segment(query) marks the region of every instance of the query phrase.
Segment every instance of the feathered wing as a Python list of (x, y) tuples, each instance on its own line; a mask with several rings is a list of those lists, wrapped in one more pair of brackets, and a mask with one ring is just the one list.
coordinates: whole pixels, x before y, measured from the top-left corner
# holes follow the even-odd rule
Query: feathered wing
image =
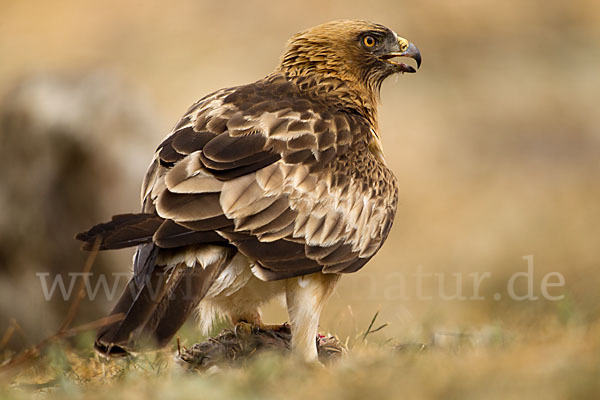
[[(169, 341), (237, 250), (252, 262), (254, 275), (264, 280), (276, 280), (318, 272), (329, 273), (349, 273), (360, 269), (379, 249), (391, 228), (397, 197), (395, 177), (368, 149), (372, 132), (367, 122), (351, 110), (341, 110), (329, 101), (306, 97), (281, 74), (274, 74), (254, 84), (222, 90), (206, 97), (191, 107), (169, 136), (160, 144), (144, 180), (142, 191), (142, 213), (117, 216), (109, 223), (101, 224), (77, 236), (89, 248), (97, 236), (103, 237), (101, 248), (106, 249), (138, 245), (134, 267), (134, 277), (112, 312), (125, 314), (124, 320), (99, 331), (96, 347), (107, 354), (135, 348), (135, 340), (144, 334), (160, 345)], [(179, 254), (188, 259), (196, 250), (210, 247), (220, 249), (215, 257), (199, 256), (193, 260), (211, 260), (200, 268), (182, 263), (175, 266), (159, 261), (167, 254)], [(195, 296), (174, 296), (190, 278)], [(329, 82), (305, 82), (327, 92)]]
[[(168, 222), (190, 232), (212, 232), (225, 239), (255, 263), (255, 274), (265, 280), (281, 279), (321, 271), (325, 273), (344, 273), (356, 271), (370, 259), (383, 243), (390, 229), (394, 213), (397, 193), (393, 175), (368, 149), (371, 132), (365, 120), (350, 111), (340, 111), (319, 100), (306, 98), (281, 75), (273, 75), (258, 83), (222, 91), (201, 101), (189, 111), (173, 132), (159, 147), (143, 191), (146, 212), (154, 211)], [(164, 239), (160, 228), (154, 235), (154, 242), (160, 244)]]

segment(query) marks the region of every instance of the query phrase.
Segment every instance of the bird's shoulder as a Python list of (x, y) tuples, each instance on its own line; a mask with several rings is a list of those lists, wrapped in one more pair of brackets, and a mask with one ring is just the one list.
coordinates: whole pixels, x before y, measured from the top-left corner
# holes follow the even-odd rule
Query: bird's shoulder
[(335, 79), (311, 76), (292, 79), (282, 73), (275, 72), (260, 80), (250, 84), (222, 89), (203, 97), (191, 106), (169, 134), (158, 146), (153, 160), (146, 174), (142, 189), (142, 201), (146, 204), (151, 191), (155, 198), (164, 188), (164, 175), (183, 160), (196, 164), (187, 168), (202, 168), (221, 181), (234, 179), (261, 169), (281, 159), (287, 165), (303, 165), (309, 174), (343, 183), (345, 176), (361, 182), (364, 187), (378, 187), (378, 181), (396, 183), (393, 174), (369, 149), (369, 143), (373, 135), (373, 127), (369, 120), (340, 97), (339, 93), (345, 93), (344, 82)]
[(220, 90), (201, 99), (190, 107), (167, 137), (161, 142), (156, 151), (157, 157), (165, 167), (172, 166), (193, 152), (202, 150), (208, 164), (227, 160), (240, 162), (238, 153), (243, 146), (243, 155), (248, 157), (251, 150), (260, 151), (261, 155), (272, 154), (270, 158), (279, 157), (290, 163), (304, 163), (310, 165), (313, 171), (323, 167), (335, 157), (344, 154), (352, 147), (368, 142), (371, 128), (368, 120), (353, 109), (344, 107), (339, 102), (339, 98), (328, 94), (341, 84), (333, 80), (302, 79), (291, 80), (281, 73), (274, 73), (254, 83)]

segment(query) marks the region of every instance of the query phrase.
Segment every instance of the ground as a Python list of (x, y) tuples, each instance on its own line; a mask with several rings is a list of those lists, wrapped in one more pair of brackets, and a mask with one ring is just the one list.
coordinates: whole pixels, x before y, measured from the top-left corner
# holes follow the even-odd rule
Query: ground
[(177, 361), (177, 348), (175, 344), (161, 352), (144, 354), (135, 358), (103, 360), (93, 352), (90, 345), (91, 332), (80, 335), (68, 342), (62, 341), (49, 345), (39, 359), (12, 376), (4, 375), (0, 388), (0, 398), (13, 399), (40, 398), (93, 399), (126, 398), (130, 399), (197, 398), (251, 399), (309, 398), (315, 399), (356, 398), (413, 398), (508, 399), (512, 398), (579, 399), (592, 398), (600, 392), (600, 384), (597, 379), (600, 369), (600, 326), (563, 325), (554, 321), (529, 331), (513, 332), (498, 330), (491, 332), (439, 332), (436, 339), (424, 346), (419, 343), (400, 343), (385, 336), (385, 329), (365, 337), (348, 338), (349, 351), (342, 359), (326, 366), (302, 364), (288, 356), (272, 352), (265, 352), (243, 363), (242, 367), (214, 367), (205, 372), (191, 369)]

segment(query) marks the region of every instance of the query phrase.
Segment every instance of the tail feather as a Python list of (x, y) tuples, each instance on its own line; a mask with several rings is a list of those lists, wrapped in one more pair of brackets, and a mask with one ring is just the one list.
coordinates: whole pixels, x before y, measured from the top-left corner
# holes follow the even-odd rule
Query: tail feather
[(154, 268), (142, 281), (136, 277), (130, 280), (121, 297), (109, 315), (124, 314), (124, 319), (103, 327), (98, 331), (95, 344), (96, 350), (107, 355), (124, 354), (133, 349), (132, 345), (135, 341), (137, 334), (152, 315), (160, 299), (166, 290), (168, 275), (160, 268)]
[(224, 256), (216, 262), (208, 265), (203, 268), (190, 268), (186, 266), (182, 267), (177, 281), (168, 297), (166, 295), (144, 328), (145, 335), (152, 337), (152, 340), (157, 346), (162, 347), (168, 344), (175, 334), (193, 312), (204, 297), (208, 291), (211, 285), (229, 263), (234, 254), (231, 248), (225, 249)]
[(77, 234), (76, 239), (85, 242), (81, 245), (83, 250), (91, 250), (99, 237), (100, 239), (100, 250), (118, 249), (140, 245), (154, 243), (162, 248), (176, 248), (201, 243), (228, 244), (227, 240), (212, 230), (210, 226), (205, 229), (190, 229), (171, 220), (165, 219), (155, 214), (141, 213), (137, 214), (122, 214), (113, 216), (110, 222), (97, 224), (87, 231)]
[[(129, 282), (128, 286), (110, 315), (124, 313), (124, 319), (100, 329), (96, 338), (95, 347), (100, 353), (109, 356), (125, 355), (130, 352), (162, 347), (168, 343), (194, 310), (214, 281), (229, 263), (235, 250), (223, 246), (222, 256), (208, 265), (189, 267), (183, 263), (173, 265), (148, 267), (148, 259), (140, 258), (140, 262), (145, 264), (145, 278), (140, 279), (139, 274)], [(138, 249), (138, 253), (145, 250), (145, 245)]]
[(110, 222), (103, 223), (96, 225), (87, 231), (76, 235), (76, 239), (85, 242), (81, 245), (83, 250), (91, 250), (97, 238), (101, 237), (100, 250), (119, 249), (134, 246), (151, 242), (154, 234), (164, 221), (164, 219), (154, 214), (122, 214), (113, 216)]
[[(87, 231), (79, 234), (75, 237), (83, 242), (83, 250), (91, 250), (100, 237), (100, 250), (118, 249), (138, 245), (134, 260), (134, 274), (110, 315), (124, 314), (124, 318), (99, 330), (95, 342), (95, 349), (106, 356), (124, 355), (133, 351), (161, 347), (169, 342), (205, 295), (214, 281), (229, 263), (236, 250), (222, 237), (210, 229), (196, 231), (160, 217), (154, 214), (142, 213), (115, 215), (110, 222), (98, 224)], [(214, 254), (202, 255), (203, 248), (214, 250), (215, 245), (222, 249), (219, 257), (214, 258)], [(181, 260), (189, 260), (190, 256), (196, 257), (195, 265), (187, 265)]]

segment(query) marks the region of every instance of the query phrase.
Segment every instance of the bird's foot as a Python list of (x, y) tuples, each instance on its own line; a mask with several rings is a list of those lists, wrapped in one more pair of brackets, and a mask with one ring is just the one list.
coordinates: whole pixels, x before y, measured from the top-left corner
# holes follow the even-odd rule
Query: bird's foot
[(233, 330), (236, 335), (241, 334), (243, 335), (272, 333), (279, 334), (287, 335), (291, 335), (291, 329), (289, 324), (285, 323), (280, 325), (276, 324), (263, 324), (262, 322), (256, 323), (249, 322), (242, 320), (235, 323)]
[(257, 325), (252, 323), (241, 320), (239, 321), (238, 321), (234, 324), (233, 331), (236, 336), (241, 335), (249, 335), (256, 331), (256, 329)]

